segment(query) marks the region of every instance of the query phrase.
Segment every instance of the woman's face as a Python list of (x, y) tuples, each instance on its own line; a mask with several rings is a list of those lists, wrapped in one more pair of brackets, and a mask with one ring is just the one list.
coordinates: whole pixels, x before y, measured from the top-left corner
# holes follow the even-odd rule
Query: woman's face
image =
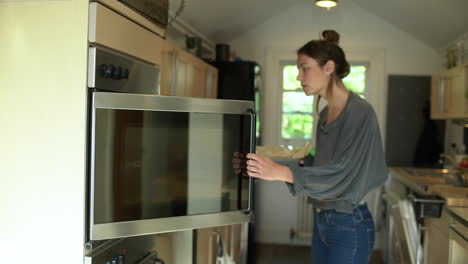
[(318, 94), (322, 96), (322, 97), (326, 97), (326, 91), (330, 77), (330, 75), (325, 69), (320, 66), (316, 60), (308, 56), (303, 54), (299, 54), (297, 60), (297, 66), (299, 70), (299, 74), (296, 79), (300, 82), (306, 95), (314, 95)]

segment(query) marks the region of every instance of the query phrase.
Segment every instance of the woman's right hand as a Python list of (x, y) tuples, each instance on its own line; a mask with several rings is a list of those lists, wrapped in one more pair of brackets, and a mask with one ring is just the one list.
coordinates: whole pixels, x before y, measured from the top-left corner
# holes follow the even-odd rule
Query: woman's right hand
[(250, 153), (246, 155), (248, 159), (247, 162), (247, 174), (252, 177), (258, 178), (271, 181), (278, 180), (292, 183), (294, 181), (292, 171), (286, 166), (284, 166), (275, 162), (271, 159), (267, 157), (260, 154)]

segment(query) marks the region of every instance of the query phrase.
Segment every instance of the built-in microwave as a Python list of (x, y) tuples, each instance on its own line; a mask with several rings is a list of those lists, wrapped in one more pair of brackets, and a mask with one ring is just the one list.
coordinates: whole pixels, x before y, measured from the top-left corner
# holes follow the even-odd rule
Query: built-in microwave
[[(89, 241), (133, 236), (248, 222), (252, 205), (252, 179), (245, 174), (245, 170), (234, 170), (232, 161), (234, 153), (255, 152), (255, 116), (253, 103), (248, 101), (190, 98), (154, 95), (158, 92), (159, 71), (148, 63), (120, 56), (112, 52), (90, 48), (90, 80), (96, 80), (87, 84), (90, 88), (88, 167), (87, 237)], [(139, 93), (130, 93), (134, 87)], [(118, 73), (109, 72), (109, 67)], [(131, 65), (123, 61), (133, 61)], [(106, 58), (103, 62), (100, 54)], [(147, 87), (146, 91), (138, 87)]]

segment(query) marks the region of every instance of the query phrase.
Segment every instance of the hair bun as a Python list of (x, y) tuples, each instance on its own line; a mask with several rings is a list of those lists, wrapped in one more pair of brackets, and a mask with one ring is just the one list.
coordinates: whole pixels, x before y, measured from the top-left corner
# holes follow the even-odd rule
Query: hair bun
[(322, 33), (323, 40), (335, 43), (336, 44), (340, 43), (339, 42), (340, 36), (336, 31), (332, 30), (324, 30)]

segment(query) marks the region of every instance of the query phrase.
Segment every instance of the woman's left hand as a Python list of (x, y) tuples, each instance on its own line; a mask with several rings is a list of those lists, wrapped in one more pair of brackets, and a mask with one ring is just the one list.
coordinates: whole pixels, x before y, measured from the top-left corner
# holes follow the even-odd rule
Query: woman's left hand
[(275, 162), (271, 159), (259, 154), (249, 153), (247, 156), (248, 159), (247, 164), (247, 172), (249, 176), (266, 180), (272, 181), (276, 180), (288, 182), (293, 183), (293, 176), (291, 170), (287, 167), (282, 165)]

